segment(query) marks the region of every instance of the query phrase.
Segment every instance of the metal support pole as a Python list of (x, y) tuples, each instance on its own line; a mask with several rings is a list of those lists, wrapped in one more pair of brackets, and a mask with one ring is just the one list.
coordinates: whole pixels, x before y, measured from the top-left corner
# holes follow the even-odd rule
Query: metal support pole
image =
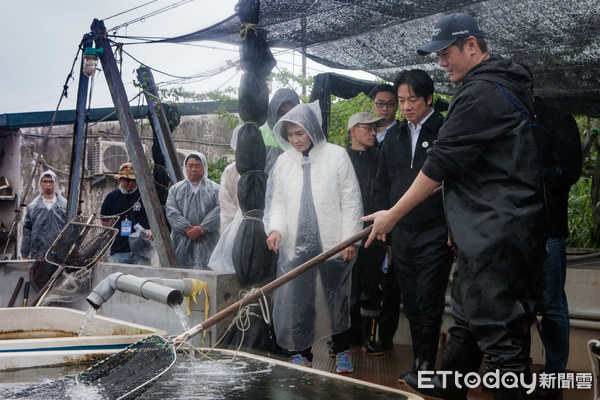
[[(159, 144), (162, 152), (165, 158), (166, 166), (173, 184), (184, 179), (181, 167), (178, 164), (177, 155), (164, 109), (160, 105), (160, 101), (157, 90), (151, 70), (142, 66), (137, 71), (139, 81), (142, 86), (148, 106), (148, 110), (152, 121), (155, 132), (159, 140)], [(156, 106), (153, 105), (156, 101)]]
[[(79, 70), (79, 77), (76, 112), (76, 117), (74, 125), (74, 133), (71, 157), (67, 210), (66, 221), (70, 221), (77, 213), (79, 204), (79, 193), (80, 184), (83, 168), (83, 161), (85, 158), (83, 152), (83, 141), (85, 122), (85, 115), (87, 107), (87, 96), (89, 84), (89, 78), (82, 72), (83, 60), (82, 56), (81, 66)], [(87, 47), (92, 47), (93, 43), (93, 38), (91, 34), (85, 34), (82, 40), (82, 55)]]

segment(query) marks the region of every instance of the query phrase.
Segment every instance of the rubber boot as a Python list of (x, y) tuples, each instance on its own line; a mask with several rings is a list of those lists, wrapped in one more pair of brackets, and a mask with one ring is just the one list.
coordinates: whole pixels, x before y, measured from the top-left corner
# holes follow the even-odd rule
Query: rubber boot
[(361, 316), (361, 320), (363, 332), (362, 339), (362, 350), (368, 355), (375, 356), (379, 356), (383, 355), (383, 351), (378, 345), (376, 340), (377, 328), (377, 318), (375, 317)]
[(420, 324), (421, 336), (420, 343), (421, 343), (419, 356), (420, 364), (417, 369), (423, 371), (435, 371), (435, 365), (437, 354), (440, 334), (441, 322), (436, 324)]
[[(440, 367), (440, 371), (458, 371), (464, 374), (478, 371), (483, 357), (474, 340), (466, 346), (461, 344), (458, 339), (451, 335), (444, 352), (442, 362)], [(460, 389), (456, 386), (454, 381), (449, 376), (444, 380), (440, 374), (435, 374), (431, 380), (427, 382), (428, 387), (419, 388), (419, 376), (417, 372), (416, 374), (408, 374), (405, 379), (406, 384), (421, 394), (428, 396), (451, 400), (465, 400), (468, 389), (462, 384)], [(446, 382), (445, 388), (442, 383)]]
[(409, 321), (411, 336), (413, 352), (413, 365), (411, 369), (401, 374), (398, 378), (398, 382), (405, 383), (405, 379), (408, 374), (417, 372), (419, 368), (422, 361), (420, 357), (421, 353), (421, 325), (416, 322)]

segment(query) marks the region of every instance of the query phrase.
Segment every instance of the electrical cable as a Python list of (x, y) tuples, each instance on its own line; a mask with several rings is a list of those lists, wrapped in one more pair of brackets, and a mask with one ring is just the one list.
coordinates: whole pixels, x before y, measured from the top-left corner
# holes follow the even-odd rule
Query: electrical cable
[(110, 32), (115, 32), (119, 29), (133, 24), (138, 22), (142, 22), (149, 18), (160, 14), (170, 10), (176, 8), (181, 5), (194, 1), (195, 0), (182, 0), (154, 11), (146, 14), (140, 17), (134, 19), (112, 28), (108, 29), (107, 28), (107, 32), (112, 31)]
[(7, 236), (6, 243), (2, 254), (6, 254), (7, 249), (11, 239), (12, 234), (17, 224), (21, 217), (22, 207), (25, 206), (24, 202), (30, 190), (41, 159), (45, 151), (47, 142), (57, 117), (59, 109), (63, 99), (67, 97), (68, 93), (69, 83), (73, 78), (73, 71), (74, 73), (76, 63), (79, 57), (79, 53), (83, 51), (83, 47), (80, 43), (75, 57), (73, 61), (72, 66), (63, 86), (62, 91), (50, 124), (46, 132), (40, 151), (37, 156), (27, 185), (23, 193), (20, 204), (17, 207), (16, 213), (10, 230)]
[(124, 14), (135, 10), (145, 6), (153, 3), (158, 1), (160, 0), (153, 0), (138, 6), (124, 11), (113, 15), (103, 19), (103, 21), (105, 21)]

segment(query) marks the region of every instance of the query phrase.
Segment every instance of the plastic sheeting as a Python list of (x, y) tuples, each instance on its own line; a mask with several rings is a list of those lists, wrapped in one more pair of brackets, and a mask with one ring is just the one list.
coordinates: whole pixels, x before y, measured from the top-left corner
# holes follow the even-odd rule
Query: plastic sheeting
[[(444, 70), (438, 66), (436, 56), (418, 56), (415, 50), (429, 40), (434, 23), (444, 14), (455, 12), (466, 12), (474, 16), (487, 36), (487, 42), (492, 53), (530, 64), (536, 81), (536, 94), (547, 100), (548, 104), (571, 113), (600, 116), (600, 71), (600, 8), (595, 0), (394, 0), (368, 1), (356, 0), (262, 0), (260, 4), (260, 15), (254, 19), (266, 33), (266, 41), (272, 47), (297, 49), (315, 61), (330, 67), (370, 72), (390, 82), (401, 69), (421, 68), (429, 72), (433, 78), (438, 92), (452, 94), (455, 89)], [(181, 42), (209, 40), (235, 44), (240, 42), (240, 18), (235, 14), (225, 20), (208, 28), (162, 41)]]
[[(278, 231), (281, 236), (278, 255), (277, 275), (281, 276), (327, 249), (358, 232), (362, 227), (362, 206), (359, 186), (349, 157), (345, 149), (326, 142), (321, 127), (321, 113), (317, 102), (306, 105), (298, 105), (284, 116), (275, 126), (274, 133), (285, 153), (279, 157), (273, 169), (270, 179), (273, 189), (272, 197), (268, 199), (268, 232)], [(341, 253), (275, 290), (273, 320), (278, 345), (289, 350), (301, 351), (311, 346), (315, 341), (328, 335), (343, 332), (349, 325), (349, 303), (351, 267), (347, 261), (342, 261)], [(306, 157), (296, 150), (282, 136), (282, 128), (285, 122), (291, 122), (304, 128), (314, 145)]]

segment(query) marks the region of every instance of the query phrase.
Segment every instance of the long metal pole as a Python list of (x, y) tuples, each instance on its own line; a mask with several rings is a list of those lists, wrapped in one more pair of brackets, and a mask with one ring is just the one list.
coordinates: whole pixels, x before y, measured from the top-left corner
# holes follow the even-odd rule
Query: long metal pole
[[(148, 110), (152, 121), (153, 127), (158, 138), (160, 147), (166, 162), (166, 166), (169, 172), (172, 183), (174, 184), (184, 179), (181, 168), (177, 166), (178, 163), (176, 150), (171, 136), (169, 127), (162, 117), (166, 120), (166, 115), (163, 107), (159, 107), (160, 100), (158, 94), (151, 70), (145, 67), (137, 69), (138, 78), (144, 90), (145, 97), (148, 104)], [(153, 105), (156, 101), (157, 105)]]
[[(83, 140), (85, 124), (85, 117), (87, 106), (87, 96), (89, 84), (89, 78), (83, 72), (80, 67), (76, 112), (76, 117), (74, 125), (74, 133), (71, 160), (67, 209), (66, 221), (71, 221), (76, 214), (79, 207), (79, 193), (80, 184), (83, 168), (83, 161), (85, 158), (83, 152)], [(93, 43), (93, 38), (91, 34), (85, 34), (82, 40), (82, 55), (87, 47), (92, 47)], [(83, 66), (83, 58), (82, 56), (81, 67)]]

